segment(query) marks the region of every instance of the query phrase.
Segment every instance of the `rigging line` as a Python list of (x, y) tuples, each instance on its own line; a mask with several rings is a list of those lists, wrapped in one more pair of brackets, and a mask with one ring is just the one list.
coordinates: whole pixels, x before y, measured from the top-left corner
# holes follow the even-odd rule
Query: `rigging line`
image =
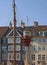
[(16, 6), (17, 11), (19, 15), (20, 19), (22, 19), (21, 13), (20, 12), (18, 6)]
[(12, 23), (11, 19), (12, 21), (12, 14), (10, 14), (6, 25), (9, 25), (10, 20)]
[(16, 13), (17, 18), (16, 16), (17, 19), (17, 25), (19, 26), (22, 19), (20, 12), (17, 6), (16, 7), (17, 12), (16, 10), (17, 14)]

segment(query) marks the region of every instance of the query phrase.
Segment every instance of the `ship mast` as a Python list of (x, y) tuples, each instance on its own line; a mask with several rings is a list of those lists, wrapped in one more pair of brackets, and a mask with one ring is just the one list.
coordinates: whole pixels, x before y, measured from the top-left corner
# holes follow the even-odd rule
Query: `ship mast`
[(13, 33), (14, 39), (14, 65), (16, 65), (16, 17), (15, 6), (16, 8), (15, 0), (13, 0), (13, 16), (14, 28), (14, 35)]

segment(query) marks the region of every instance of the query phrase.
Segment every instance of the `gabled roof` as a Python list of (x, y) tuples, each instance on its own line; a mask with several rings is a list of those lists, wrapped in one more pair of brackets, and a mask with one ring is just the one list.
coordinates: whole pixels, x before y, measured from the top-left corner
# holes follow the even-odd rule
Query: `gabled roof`
[[(14, 29), (12, 29), (7, 35), (7, 37), (13, 37), (13, 33)], [(16, 32), (15, 32), (17, 37), (21, 37), (21, 35), (17, 29)]]

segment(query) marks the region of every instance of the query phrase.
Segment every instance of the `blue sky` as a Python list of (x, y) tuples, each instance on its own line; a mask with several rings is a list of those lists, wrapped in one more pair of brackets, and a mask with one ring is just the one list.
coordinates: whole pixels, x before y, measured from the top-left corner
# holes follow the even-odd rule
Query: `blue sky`
[[(27, 21), (26, 18), (28, 15), (29, 20), (28, 21), (28, 25), (30, 25), (30, 26), (34, 24), (34, 21), (38, 21), (39, 25), (47, 25), (47, 0), (16, 0), (16, 7), (17, 21), (17, 25), (20, 25), (20, 21), (22, 20), (26, 23), (24, 24), (27, 25)], [(0, 26), (5, 26), (9, 25), (9, 23), (11, 20), (13, 24), (13, 14), (12, 1), (14, 0), (0, 0)]]

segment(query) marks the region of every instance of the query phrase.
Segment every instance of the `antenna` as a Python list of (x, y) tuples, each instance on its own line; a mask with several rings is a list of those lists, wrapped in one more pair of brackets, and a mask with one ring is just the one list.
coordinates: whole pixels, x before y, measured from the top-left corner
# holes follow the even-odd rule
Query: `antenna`
[(28, 23), (29, 19), (27, 15), (26, 18), (27, 25), (28, 27)]

